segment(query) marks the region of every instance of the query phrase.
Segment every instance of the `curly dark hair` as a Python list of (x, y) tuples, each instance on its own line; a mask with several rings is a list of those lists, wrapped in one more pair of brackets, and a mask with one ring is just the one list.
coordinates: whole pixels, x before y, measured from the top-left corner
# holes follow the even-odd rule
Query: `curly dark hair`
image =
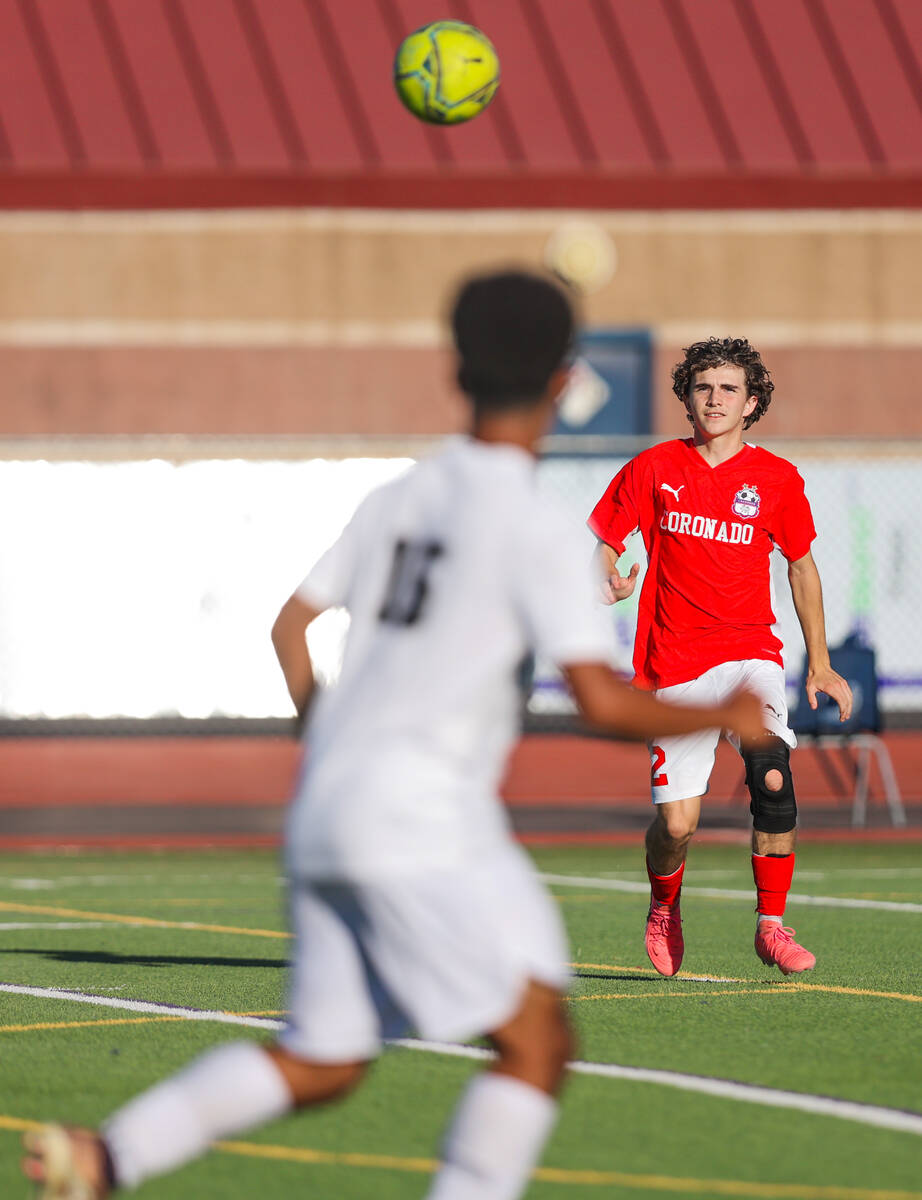
[[(744, 430), (758, 421), (768, 408), (774, 388), (770, 373), (763, 363), (759, 354), (745, 338), (729, 338), (719, 339), (713, 336), (706, 340), (697, 342), (685, 348), (683, 361), (676, 365), (672, 373), (674, 393), (684, 404), (690, 393), (691, 383), (695, 373), (724, 365), (741, 366), (745, 372), (747, 396), (755, 396), (757, 400), (756, 408), (744, 419)], [(688, 413), (688, 420), (693, 422), (692, 416)]]

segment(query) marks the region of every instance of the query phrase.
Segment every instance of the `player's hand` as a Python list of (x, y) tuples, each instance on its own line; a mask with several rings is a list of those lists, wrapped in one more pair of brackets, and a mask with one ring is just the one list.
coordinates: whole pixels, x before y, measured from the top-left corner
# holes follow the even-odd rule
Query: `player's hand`
[(817, 693), (821, 692), (827, 695), (838, 705), (840, 722), (846, 722), (852, 714), (853, 702), (852, 692), (847, 681), (829, 666), (815, 669), (811, 667), (808, 671), (805, 690), (811, 709), (817, 710)]
[(604, 604), (611, 605), (632, 595), (635, 588), (636, 580), (639, 570), (639, 564), (635, 563), (626, 576), (622, 576), (615, 570), (601, 581), (601, 599)]
[(723, 722), (724, 727), (732, 730), (738, 735), (743, 745), (756, 741), (765, 735), (765, 725), (762, 700), (751, 691), (741, 690), (731, 696), (725, 707), (727, 712)]

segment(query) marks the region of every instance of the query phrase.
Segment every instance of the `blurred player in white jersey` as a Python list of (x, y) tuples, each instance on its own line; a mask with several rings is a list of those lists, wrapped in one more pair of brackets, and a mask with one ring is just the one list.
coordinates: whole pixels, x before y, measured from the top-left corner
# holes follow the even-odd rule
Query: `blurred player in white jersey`
[[(497, 1052), (493, 1064), (471, 1082), (458, 1104), (429, 1193), (436, 1200), (512, 1200), (522, 1192), (554, 1122), (557, 1094), (572, 1045), (565, 1005), (569, 952), (556, 908), (511, 834), (496, 790), (518, 729), (517, 668), (535, 650), (561, 665), (582, 711), (596, 724), (629, 738), (727, 726), (750, 738), (760, 731), (759, 702), (746, 692), (710, 708), (668, 706), (628, 688), (608, 667), (613, 637), (569, 523), (538, 493), (534, 448), (552, 419), (574, 333), (569, 302), (557, 285), (524, 273), (508, 272), (472, 280), (461, 290), (452, 313), (461, 387), (472, 403), (471, 436), (449, 441), (440, 452), (365, 500), (342, 535), (283, 606), (272, 636), (294, 705), (306, 721), (306, 753), (285, 837), (294, 944), (287, 1027), (273, 1046), (245, 1041), (221, 1045), (123, 1107), (96, 1133), (52, 1126), (28, 1138), (27, 1174), (46, 1183), (46, 1197), (92, 1200), (188, 1162), (210, 1145), (301, 1107), (330, 1100), (356, 1086), (386, 1037), (413, 1030), (427, 1038), (464, 1040), (485, 1033)], [(304, 631), (321, 612), (334, 605), (347, 607), (352, 620), (339, 681), (317, 698)]]
[[(767, 409), (774, 386), (758, 352), (745, 339), (712, 339), (691, 345), (673, 372), (674, 389), (693, 426), (693, 437), (657, 444), (630, 461), (611, 482), (588, 520), (597, 536), (604, 602), (611, 604), (633, 594), (638, 566), (622, 577), (616, 565), (632, 532), (640, 531), (650, 560), (641, 593), (634, 653), (635, 685), (685, 703), (715, 703), (745, 684), (762, 697), (764, 736), (743, 751), (753, 816), (752, 865), (757, 894), (756, 952), (764, 962), (788, 974), (813, 968), (816, 957), (797, 942), (782, 918), (794, 868), (796, 806), (788, 754), (797, 741), (788, 727), (782, 645), (774, 633), (769, 556), (776, 546), (786, 557), (794, 604), (803, 632), (808, 659), (807, 696), (813, 708), (819, 691), (837, 701), (843, 722), (850, 716), (852, 700), (848, 685), (829, 665), (820, 579), (809, 548), (816, 535), (802, 479), (791, 463), (743, 440), (743, 434)], [(719, 730), (675, 737), (662, 733), (650, 740), (652, 796), (657, 811), (646, 838), (651, 897), (645, 939), (648, 956), (661, 975), (674, 976), (685, 952), (679, 899), (688, 845), (695, 831), (714, 762)]]

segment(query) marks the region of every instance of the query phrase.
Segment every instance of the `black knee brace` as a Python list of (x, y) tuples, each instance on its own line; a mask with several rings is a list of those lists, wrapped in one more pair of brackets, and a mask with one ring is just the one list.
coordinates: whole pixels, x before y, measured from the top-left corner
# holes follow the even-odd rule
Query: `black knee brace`
[[(795, 828), (797, 811), (790, 765), (790, 749), (782, 739), (774, 735), (768, 735), (755, 747), (742, 752), (746, 768), (746, 781), (751, 797), (750, 810), (753, 816), (753, 827), (756, 831), (777, 834), (790, 832)], [(765, 783), (765, 777), (770, 770), (778, 770), (783, 778), (780, 790), (770, 790)]]

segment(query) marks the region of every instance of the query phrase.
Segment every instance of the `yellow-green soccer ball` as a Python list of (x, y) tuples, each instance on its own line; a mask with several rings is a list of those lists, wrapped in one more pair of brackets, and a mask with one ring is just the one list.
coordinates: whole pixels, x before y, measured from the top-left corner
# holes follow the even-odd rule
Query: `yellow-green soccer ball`
[(499, 86), (500, 72), (498, 56), (489, 39), (475, 26), (452, 20), (442, 20), (420, 28), (406, 37), (398, 49), (394, 66), (394, 82), (399, 97), (408, 110), (422, 120), (436, 124), (457, 124), (470, 120), (486, 108)]

